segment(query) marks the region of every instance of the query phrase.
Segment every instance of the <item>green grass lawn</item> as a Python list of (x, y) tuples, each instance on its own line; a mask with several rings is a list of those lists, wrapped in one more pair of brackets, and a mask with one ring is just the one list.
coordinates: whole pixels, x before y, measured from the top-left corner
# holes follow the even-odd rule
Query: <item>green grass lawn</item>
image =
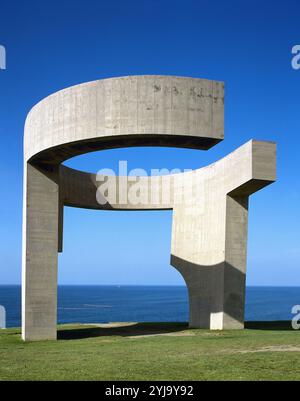
[(212, 332), (205, 330), (189, 330), (185, 324), (151, 323), (138, 324), (122, 327), (99, 327), (79, 325), (72, 325), (59, 326), (59, 340), (27, 343), (22, 342), (19, 329), (0, 330), (0, 380), (300, 380), (300, 333), (290, 329), (290, 322), (277, 322), (272, 323), (248, 323), (246, 330), (236, 331)]

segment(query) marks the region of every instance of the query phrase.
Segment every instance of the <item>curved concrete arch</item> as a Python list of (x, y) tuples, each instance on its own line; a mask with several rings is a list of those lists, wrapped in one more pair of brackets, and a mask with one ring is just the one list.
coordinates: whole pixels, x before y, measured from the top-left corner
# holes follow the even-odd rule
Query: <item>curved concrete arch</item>
[[(100, 210), (122, 210), (126, 211), (139, 210), (169, 210), (173, 208), (173, 196), (175, 175), (165, 176), (146, 177), (142, 176), (138, 177), (131, 177), (132, 181), (128, 181), (128, 177), (110, 176), (103, 176), (103, 180), (110, 177), (111, 181), (108, 184), (108, 188), (113, 186), (112, 191), (116, 192), (115, 201), (111, 202), (101, 194), (103, 198), (103, 203), (97, 200), (97, 192), (102, 182), (97, 181), (97, 174), (84, 172), (70, 168), (65, 166), (61, 166), (60, 171), (60, 178), (61, 188), (60, 198), (63, 204), (67, 206)], [(137, 181), (139, 184), (139, 188), (142, 192), (140, 196), (141, 200), (147, 198), (147, 202), (140, 202), (136, 204), (131, 203), (128, 194)], [(161, 202), (163, 187), (163, 180), (170, 177), (170, 198), (163, 203)], [(159, 198), (157, 203), (151, 201), (151, 191), (157, 193)], [(121, 200), (126, 198), (126, 202)]]
[(42, 163), (58, 163), (76, 155), (102, 149), (135, 146), (169, 146), (208, 149), (223, 139), (224, 83), (202, 79), (164, 76), (130, 76), (126, 77), (105, 79), (77, 85), (54, 93), (41, 101), (28, 114), (25, 125), (24, 147), (25, 159)]
[[(106, 177), (103, 176), (103, 181), (99, 182), (96, 174), (81, 171), (64, 166), (60, 166), (60, 182), (61, 188), (60, 201), (67, 206), (103, 210), (170, 210), (176, 206), (176, 198), (175, 194), (183, 195), (184, 185), (192, 190), (184, 197), (180, 197), (177, 201), (180, 205), (185, 204), (190, 205), (193, 201), (193, 197), (199, 201), (207, 181), (212, 182), (217, 180), (216, 186), (222, 189), (222, 195), (249, 195), (267, 185), (275, 179), (274, 170), (265, 171), (264, 166), (266, 162), (271, 164), (275, 154), (275, 144), (271, 142), (251, 141), (229, 155), (205, 167), (187, 172), (176, 174), (147, 177), (132, 177), (130, 182), (127, 177), (111, 176), (112, 181), (108, 185), (114, 186), (113, 190), (116, 194), (113, 204), (105, 197), (101, 203), (97, 200), (97, 190)], [(138, 180), (141, 193), (140, 198), (144, 201), (137, 204), (131, 203), (128, 194)], [(169, 179), (169, 194), (163, 198), (164, 185)], [(154, 198), (152, 191), (158, 196), (153, 203)], [(126, 203), (120, 200), (126, 198)], [(263, 153), (260, 158), (258, 152)], [(121, 185), (123, 180), (126, 185)]]
[[(61, 164), (66, 159), (86, 152), (113, 147), (136, 146), (182, 146), (200, 149), (207, 149), (223, 139), (223, 121), (224, 99), (223, 84), (219, 82), (190, 78), (151, 76), (140, 76), (101, 80), (69, 88), (49, 96), (34, 107), (26, 119), (24, 153), (25, 158), (24, 175), (22, 321), (22, 336), (24, 340), (55, 339), (57, 314), (57, 251), (62, 252), (63, 208), (67, 206), (106, 210), (173, 210), (171, 263), (183, 276), (188, 286), (190, 305), (190, 326), (213, 329), (242, 328), (244, 321), (248, 204), (248, 196), (276, 180), (276, 145), (271, 142), (251, 140), (224, 158), (206, 167), (192, 171), (168, 176), (142, 177), (114, 177), (111, 181), (106, 177), (69, 168)], [(107, 191), (114, 195), (110, 198), (102, 188), (103, 182)]]

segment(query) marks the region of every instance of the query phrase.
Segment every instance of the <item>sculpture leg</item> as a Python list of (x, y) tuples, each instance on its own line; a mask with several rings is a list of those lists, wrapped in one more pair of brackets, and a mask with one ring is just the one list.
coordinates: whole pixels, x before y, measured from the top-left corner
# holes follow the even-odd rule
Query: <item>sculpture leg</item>
[(53, 340), (57, 338), (56, 328), (57, 320), (57, 266), (59, 207), (58, 174), (56, 170), (45, 172), (28, 163), (25, 165), (24, 186), (23, 227), (22, 285), (22, 338), (27, 341), (42, 340)]
[[(216, 209), (209, 209), (208, 215), (204, 215), (194, 207), (189, 212), (176, 209), (173, 224), (173, 231), (171, 264), (182, 274), (188, 288), (190, 313), (189, 322), (190, 327), (215, 330), (232, 329), (240, 329), (244, 327), (244, 314), (246, 267), (248, 197), (234, 198), (225, 194), (226, 200), (220, 200)], [(214, 223), (211, 214), (217, 214), (219, 221)], [(207, 225), (206, 221), (212, 221), (212, 225)]]
[(171, 258), (171, 264), (182, 274), (187, 286), (189, 298), (189, 324), (190, 328), (198, 328), (215, 330), (219, 330), (223, 329), (223, 311), (224, 307), (223, 303), (224, 287), (224, 263), (213, 266), (201, 266), (181, 260), (173, 256)]
[(245, 301), (246, 279), (247, 245), (248, 219), (248, 196), (232, 196), (226, 195), (226, 228), (225, 251), (224, 284), (224, 306), (223, 329), (237, 329), (244, 328), (244, 317)]

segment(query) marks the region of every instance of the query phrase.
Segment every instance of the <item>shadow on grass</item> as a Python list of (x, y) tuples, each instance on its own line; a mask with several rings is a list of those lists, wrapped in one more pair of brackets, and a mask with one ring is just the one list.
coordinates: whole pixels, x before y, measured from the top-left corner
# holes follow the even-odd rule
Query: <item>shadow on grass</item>
[(247, 321), (249, 322), (245, 322), (245, 327), (246, 329), (255, 330), (264, 330), (283, 331), (294, 331), (293, 327), (292, 329), (291, 321)]
[(188, 328), (188, 323), (132, 323), (127, 325), (117, 325), (114, 327), (106, 326), (108, 327), (92, 327), (92, 325), (85, 328), (84, 327), (76, 328), (72, 327), (68, 328), (58, 329), (57, 336), (59, 340), (72, 340), (90, 338), (94, 337), (109, 336), (121, 336), (125, 337), (132, 336), (144, 336), (149, 335), (164, 334), (176, 332), (184, 330)]
[[(58, 329), (58, 340), (72, 340), (106, 336), (120, 336), (124, 337), (135, 336), (143, 336), (152, 335), (173, 333), (188, 329), (188, 323), (129, 323), (127, 324), (121, 324), (101, 325), (101, 327), (97, 327), (92, 325), (85, 327), (72, 327)], [(252, 330), (289, 331), (293, 330), (290, 321), (249, 321), (245, 323), (245, 329)]]

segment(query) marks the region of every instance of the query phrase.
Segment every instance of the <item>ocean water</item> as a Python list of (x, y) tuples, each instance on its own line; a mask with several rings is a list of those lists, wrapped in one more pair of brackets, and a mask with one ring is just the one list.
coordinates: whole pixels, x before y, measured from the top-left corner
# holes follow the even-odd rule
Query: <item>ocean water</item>
[[(160, 322), (158, 321), (188, 321), (188, 302), (187, 289), (182, 286), (58, 286), (58, 323), (97, 323), (131, 321), (143, 322), (148, 321)], [(300, 305), (300, 287), (248, 287), (246, 294), (246, 320), (256, 321), (273, 320), (291, 320), (293, 316), (291, 310), (294, 305)], [(0, 304), (6, 308), (7, 327), (19, 327), (21, 323), (21, 286), (0, 286)]]

